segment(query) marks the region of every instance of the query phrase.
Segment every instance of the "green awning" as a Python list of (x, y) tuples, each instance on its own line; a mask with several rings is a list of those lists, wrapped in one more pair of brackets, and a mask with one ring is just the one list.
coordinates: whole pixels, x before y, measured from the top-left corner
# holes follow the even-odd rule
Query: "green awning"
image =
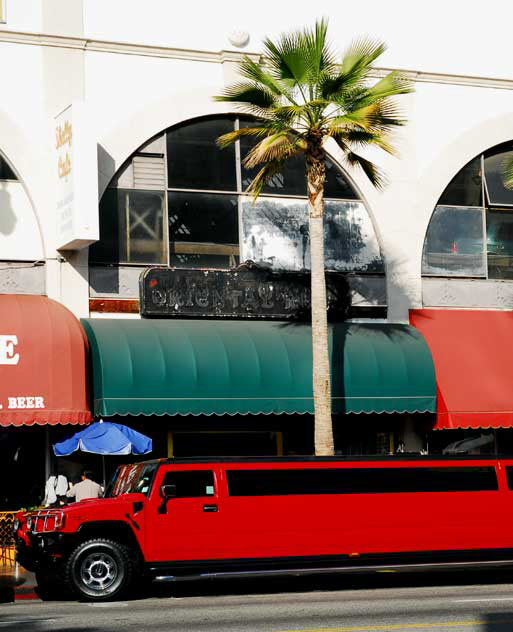
[[(95, 416), (127, 415), (182, 415), (300, 413), (313, 413), (311, 331), (308, 325), (275, 322), (238, 321), (82, 319), (91, 346)], [(330, 327), (330, 350), (332, 373), (333, 412), (378, 413), (435, 412), (435, 377), (431, 354), (421, 333), (411, 326), (387, 324), (338, 324)]]

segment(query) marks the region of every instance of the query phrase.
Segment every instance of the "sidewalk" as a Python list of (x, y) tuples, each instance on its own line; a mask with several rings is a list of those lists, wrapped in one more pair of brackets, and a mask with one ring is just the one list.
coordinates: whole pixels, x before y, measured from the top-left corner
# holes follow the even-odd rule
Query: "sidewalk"
[(0, 603), (14, 602), (20, 600), (26, 600), (39, 599), (34, 590), (36, 583), (34, 573), (28, 571), (17, 564), (10, 566), (0, 566)]

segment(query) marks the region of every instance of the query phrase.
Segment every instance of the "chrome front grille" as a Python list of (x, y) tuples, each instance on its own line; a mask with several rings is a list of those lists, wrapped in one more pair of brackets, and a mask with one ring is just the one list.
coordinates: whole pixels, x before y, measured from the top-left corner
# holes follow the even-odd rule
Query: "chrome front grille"
[(34, 533), (42, 533), (55, 531), (61, 528), (64, 522), (64, 513), (59, 510), (39, 510), (41, 511), (34, 512), (30, 514), (27, 519), (27, 526), (30, 531)]

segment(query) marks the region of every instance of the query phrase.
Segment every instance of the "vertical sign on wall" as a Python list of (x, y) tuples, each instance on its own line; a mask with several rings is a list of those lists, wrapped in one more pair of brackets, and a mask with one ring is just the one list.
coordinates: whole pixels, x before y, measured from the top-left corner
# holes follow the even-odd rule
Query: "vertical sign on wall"
[(57, 249), (66, 250), (84, 248), (99, 239), (98, 200), (98, 182), (97, 149), (84, 104), (76, 101), (55, 117), (55, 172), (57, 180), (57, 206), (56, 210), (57, 226)]

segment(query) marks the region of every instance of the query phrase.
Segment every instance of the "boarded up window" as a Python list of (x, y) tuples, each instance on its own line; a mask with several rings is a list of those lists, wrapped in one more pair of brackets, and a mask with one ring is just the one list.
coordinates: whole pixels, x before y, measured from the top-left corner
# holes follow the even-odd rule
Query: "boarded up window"
[[(303, 200), (265, 197), (258, 200), (254, 203), (248, 198), (243, 201), (243, 258), (274, 269), (296, 271), (310, 269), (308, 210), (307, 202)], [(362, 202), (336, 201), (326, 201), (325, 206), (324, 231), (325, 239), (325, 261), (327, 270), (338, 271), (383, 272), (383, 264), (378, 243), (369, 217)]]

